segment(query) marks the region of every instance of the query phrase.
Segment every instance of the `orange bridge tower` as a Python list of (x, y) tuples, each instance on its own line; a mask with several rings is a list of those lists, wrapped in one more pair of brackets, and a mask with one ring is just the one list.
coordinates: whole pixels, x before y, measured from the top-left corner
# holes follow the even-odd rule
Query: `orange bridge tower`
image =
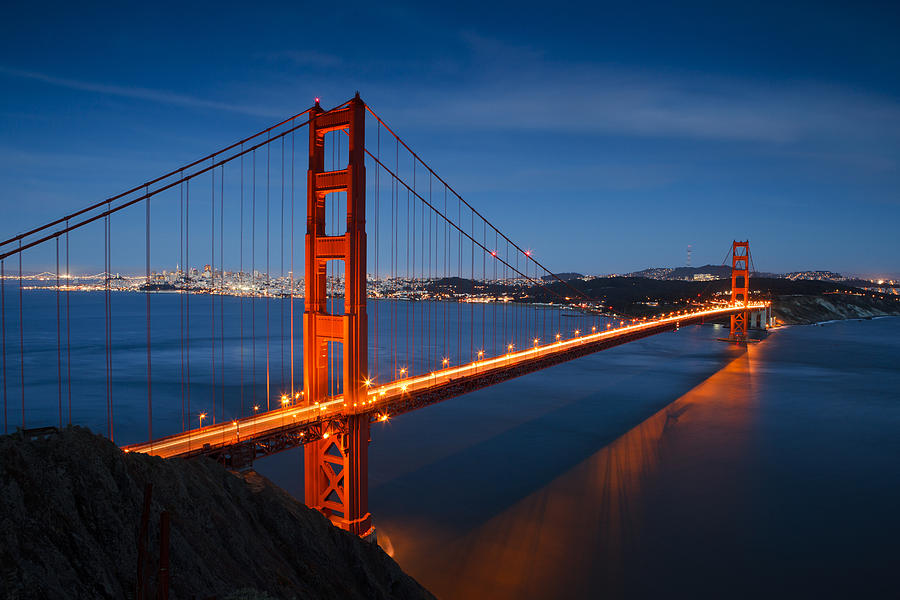
[(732, 254), (732, 284), (731, 301), (734, 306), (743, 306), (744, 310), (731, 316), (730, 340), (737, 342), (747, 341), (749, 289), (749, 241), (733, 241)]
[[(312, 111), (309, 129), (309, 164), (307, 188), (307, 232), (305, 240), (305, 310), (303, 320), (304, 395), (308, 404), (322, 403), (327, 400), (329, 381), (329, 353), (343, 352), (341, 358), (332, 362), (342, 365), (342, 389), (346, 418), (325, 427), (322, 439), (305, 445), (305, 500), (307, 505), (324, 513), (336, 525), (364, 538), (374, 538), (374, 530), (368, 508), (368, 469), (369, 415), (357, 413), (355, 406), (361, 407), (366, 397), (368, 333), (366, 298), (365, 168), (364, 161), (365, 105), (358, 95), (345, 106), (325, 112), (316, 104)], [(326, 264), (333, 260), (344, 261), (345, 291), (343, 314), (330, 314), (327, 309)], [(325, 172), (325, 141), (327, 133), (344, 131), (349, 137), (347, 167)], [(341, 235), (326, 235), (326, 196), (342, 192), (346, 194), (346, 231)]]

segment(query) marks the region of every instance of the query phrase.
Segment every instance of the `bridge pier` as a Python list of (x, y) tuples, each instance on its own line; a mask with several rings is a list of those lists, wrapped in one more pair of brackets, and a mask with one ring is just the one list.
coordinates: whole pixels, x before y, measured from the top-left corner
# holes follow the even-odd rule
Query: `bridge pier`
[[(312, 109), (309, 127), (309, 163), (307, 192), (307, 229), (305, 247), (304, 378), (304, 396), (307, 404), (315, 405), (329, 401), (329, 379), (333, 382), (339, 379), (335, 373), (329, 373), (330, 354), (341, 348), (343, 370), (341, 377), (345, 417), (339, 430), (324, 431), (322, 440), (305, 445), (305, 499), (308, 506), (320, 510), (337, 526), (366, 538), (375, 539), (368, 507), (367, 478), (368, 468), (369, 416), (362, 413), (368, 384), (368, 325), (366, 309), (365, 167), (364, 160), (365, 106), (358, 94), (346, 106), (326, 112), (317, 105)], [(344, 261), (345, 291), (343, 314), (329, 314), (327, 304), (327, 262)], [(349, 138), (346, 168), (325, 172), (325, 137), (327, 133), (345, 131)], [(346, 193), (346, 229), (342, 235), (326, 235), (326, 196), (335, 193)]]
[(374, 540), (375, 533), (368, 507), (368, 444), (370, 440), (368, 415), (352, 415), (345, 421), (343, 431), (327, 431), (329, 437), (304, 445), (305, 474), (305, 496), (307, 505), (323, 513), (336, 525), (361, 537)]

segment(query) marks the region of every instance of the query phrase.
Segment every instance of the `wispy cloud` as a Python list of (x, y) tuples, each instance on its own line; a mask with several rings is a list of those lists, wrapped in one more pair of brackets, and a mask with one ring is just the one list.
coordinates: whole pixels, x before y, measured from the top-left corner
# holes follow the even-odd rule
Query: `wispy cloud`
[(254, 116), (277, 117), (280, 113), (260, 107), (214, 101), (168, 91), (139, 87), (124, 86), (100, 83), (60, 77), (39, 72), (22, 70), (0, 66), (0, 75), (16, 78), (37, 81), (50, 85), (75, 90), (134, 99), (189, 108), (214, 110), (245, 114)]
[(855, 144), (900, 143), (900, 105), (894, 99), (825, 83), (799, 81), (767, 82), (692, 73), (664, 73), (547, 58), (546, 54), (530, 47), (510, 45), (465, 31), (459, 36), (469, 55), (464, 60), (466, 77), (449, 85), (424, 90), (416, 83), (402, 95), (406, 104), (413, 97), (417, 108), (406, 109), (404, 119), (416, 126), (477, 128), (481, 130), (582, 132), (629, 136), (760, 142), (781, 144), (826, 140)]

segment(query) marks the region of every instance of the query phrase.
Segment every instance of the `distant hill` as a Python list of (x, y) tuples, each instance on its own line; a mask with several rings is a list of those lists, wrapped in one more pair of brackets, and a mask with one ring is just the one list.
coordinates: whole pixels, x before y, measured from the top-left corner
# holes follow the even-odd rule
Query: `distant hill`
[(707, 265), (698, 267), (656, 268), (649, 268), (639, 271), (626, 274), (625, 277), (638, 277), (654, 279), (673, 280), (688, 280), (693, 279), (695, 275), (708, 275), (718, 279), (730, 278), (731, 274), (731, 267), (724, 265)]
[[(730, 279), (732, 266), (728, 265), (705, 265), (698, 267), (654, 268), (649, 268), (639, 271), (626, 274), (625, 277), (638, 277), (667, 280), (675, 280), (714, 279)], [(770, 273), (753, 271), (751, 277), (777, 278), (781, 275)]]
[(579, 279), (585, 276), (579, 273), (571, 272), (565, 273), (558, 273), (554, 275), (547, 275), (540, 277), (544, 281), (556, 281), (557, 278), (563, 281), (569, 281), (575, 279)]

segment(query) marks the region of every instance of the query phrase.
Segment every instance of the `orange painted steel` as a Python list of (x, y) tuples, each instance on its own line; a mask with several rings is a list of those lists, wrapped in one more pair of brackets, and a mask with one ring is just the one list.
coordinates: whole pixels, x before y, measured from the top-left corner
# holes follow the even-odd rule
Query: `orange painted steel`
[(731, 315), (730, 339), (739, 342), (746, 341), (749, 317), (748, 309), (749, 301), (749, 241), (733, 241), (732, 252), (732, 284), (731, 301), (733, 306), (742, 306), (744, 310)]
[[(309, 130), (309, 164), (307, 190), (307, 214), (304, 333), (304, 396), (306, 405), (314, 407), (328, 401), (329, 350), (339, 344), (343, 352), (342, 363), (343, 400), (347, 406), (344, 422), (322, 433), (322, 438), (305, 446), (305, 498), (307, 506), (322, 511), (335, 525), (361, 536), (369, 535), (372, 529), (371, 516), (367, 509), (367, 455), (369, 436), (369, 417), (352, 408), (362, 405), (366, 395), (368, 332), (366, 297), (365, 169), (364, 162), (365, 106), (358, 94), (347, 106), (326, 112), (317, 105), (312, 109)], [(327, 309), (326, 266), (330, 260), (342, 260), (345, 266), (344, 315), (330, 314)], [(348, 160), (346, 169), (325, 172), (325, 134), (336, 131), (346, 131), (349, 137)], [(340, 192), (346, 193), (346, 231), (341, 235), (326, 235), (326, 195)]]

